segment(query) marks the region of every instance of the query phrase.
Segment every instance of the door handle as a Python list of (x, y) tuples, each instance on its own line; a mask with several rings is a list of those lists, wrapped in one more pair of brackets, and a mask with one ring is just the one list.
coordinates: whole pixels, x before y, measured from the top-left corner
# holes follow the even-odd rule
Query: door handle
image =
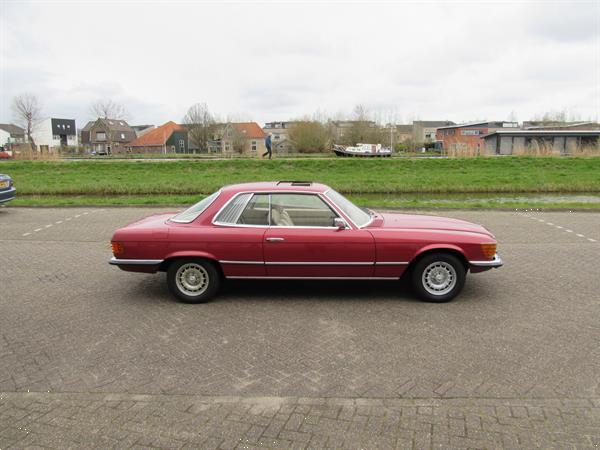
[(266, 241), (273, 242), (280, 242), (285, 240), (284, 238), (280, 237), (268, 237), (267, 236)]

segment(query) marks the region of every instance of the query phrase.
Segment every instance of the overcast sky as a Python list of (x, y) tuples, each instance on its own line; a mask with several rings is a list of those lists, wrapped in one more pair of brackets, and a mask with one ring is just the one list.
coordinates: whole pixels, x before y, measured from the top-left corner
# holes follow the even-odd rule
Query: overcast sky
[(14, 96), (27, 91), (40, 97), (44, 116), (75, 118), (80, 128), (91, 118), (90, 104), (98, 99), (112, 99), (125, 105), (131, 124), (160, 124), (170, 120), (181, 121), (190, 104), (206, 101), (211, 111), (223, 117), (264, 121), (287, 120), (319, 112), (333, 116), (350, 115), (355, 104), (361, 103), (384, 120), (394, 116), (399, 123), (419, 119), (466, 121), (478, 119), (508, 119), (513, 111), (520, 122), (548, 111), (566, 110), (575, 117), (599, 119), (600, 113), (600, 1), (528, 2), (371, 2), (357, 3), (289, 2), (95, 1), (41, 1), (33, 3), (0, 0), (0, 122), (12, 122), (11, 101)]

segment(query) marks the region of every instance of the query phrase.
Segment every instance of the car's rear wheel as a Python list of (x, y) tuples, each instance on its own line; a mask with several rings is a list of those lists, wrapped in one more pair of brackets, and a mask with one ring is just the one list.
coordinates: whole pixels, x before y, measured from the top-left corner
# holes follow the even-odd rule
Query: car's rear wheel
[(200, 259), (186, 259), (174, 261), (169, 267), (167, 271), (167, 284), (172, 294), (180, 300), (187, 303), (201, 303), (210, 300), (218, 291), (220, 284), (220, 274), (212, 262)]
[(438, 252), (424, 255), (414, 267), (412, 273), (412, 282), (414, 290), (421, 299), (431, 302), (446, 302), (451, 300), (457, 296), (463, 288), (466, 277), (466, 270), (462, 262), (455, 256), (449, 253)]

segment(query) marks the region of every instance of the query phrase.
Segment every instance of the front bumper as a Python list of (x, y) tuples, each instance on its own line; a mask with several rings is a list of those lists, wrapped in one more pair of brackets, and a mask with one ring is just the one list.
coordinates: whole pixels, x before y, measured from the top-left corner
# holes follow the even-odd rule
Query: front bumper
[(12, 187), (10, 189), (6, 190), (0, 191), (0, 203), (4, 203), (14, 199), (16, 196), (16, 188)]
[(503, 266), (503, 262), (501, 258), (498, 254), (495, 254), (493, 259), (488, 261), (469, 261), (469, 264), (474, 267), (491, 268), (497, 268)]

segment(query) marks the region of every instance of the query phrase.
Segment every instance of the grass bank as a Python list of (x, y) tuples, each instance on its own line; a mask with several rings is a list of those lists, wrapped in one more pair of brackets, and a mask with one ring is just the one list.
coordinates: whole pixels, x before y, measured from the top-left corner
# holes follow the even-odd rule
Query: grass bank
[(288, 179), (321, 181), (346, 194), (462, 193), (575, 192), (600, 192), (600, 158), (553, 158), (503, 157), (498, 158), (430, 159), (380, 159), (374, 160), (349, 158), (325, 160), (241, 160), (181, 161), (12, 161), (0, 163), (0, 172), (11, 174), (21, 195), (68, 196), (186, 196), (211, 193), (225, 184), (262, 180), (281, 180)]
[[(504, 197), (491, 195), (484, 197), (456, 197), (449, 195), (446, 199), (435, 196), (404, 194), (373, 194), (369, 195), (349, 194), (349, 198), (358, 205), (374, 208), (433, 209), (543, 209), (570, 210), (589, 210), (600, 211), (600, 195), (593, 201), (582, 201), (576, 197), (557, 200), (552, 198), (512, 196)], [(63, 195), (59, 196), (20, 195), (9, 204), (13, 206), (161, 206), (178, 209), (193, 204), (206, 195), (128, 195), (106, 196)]]

